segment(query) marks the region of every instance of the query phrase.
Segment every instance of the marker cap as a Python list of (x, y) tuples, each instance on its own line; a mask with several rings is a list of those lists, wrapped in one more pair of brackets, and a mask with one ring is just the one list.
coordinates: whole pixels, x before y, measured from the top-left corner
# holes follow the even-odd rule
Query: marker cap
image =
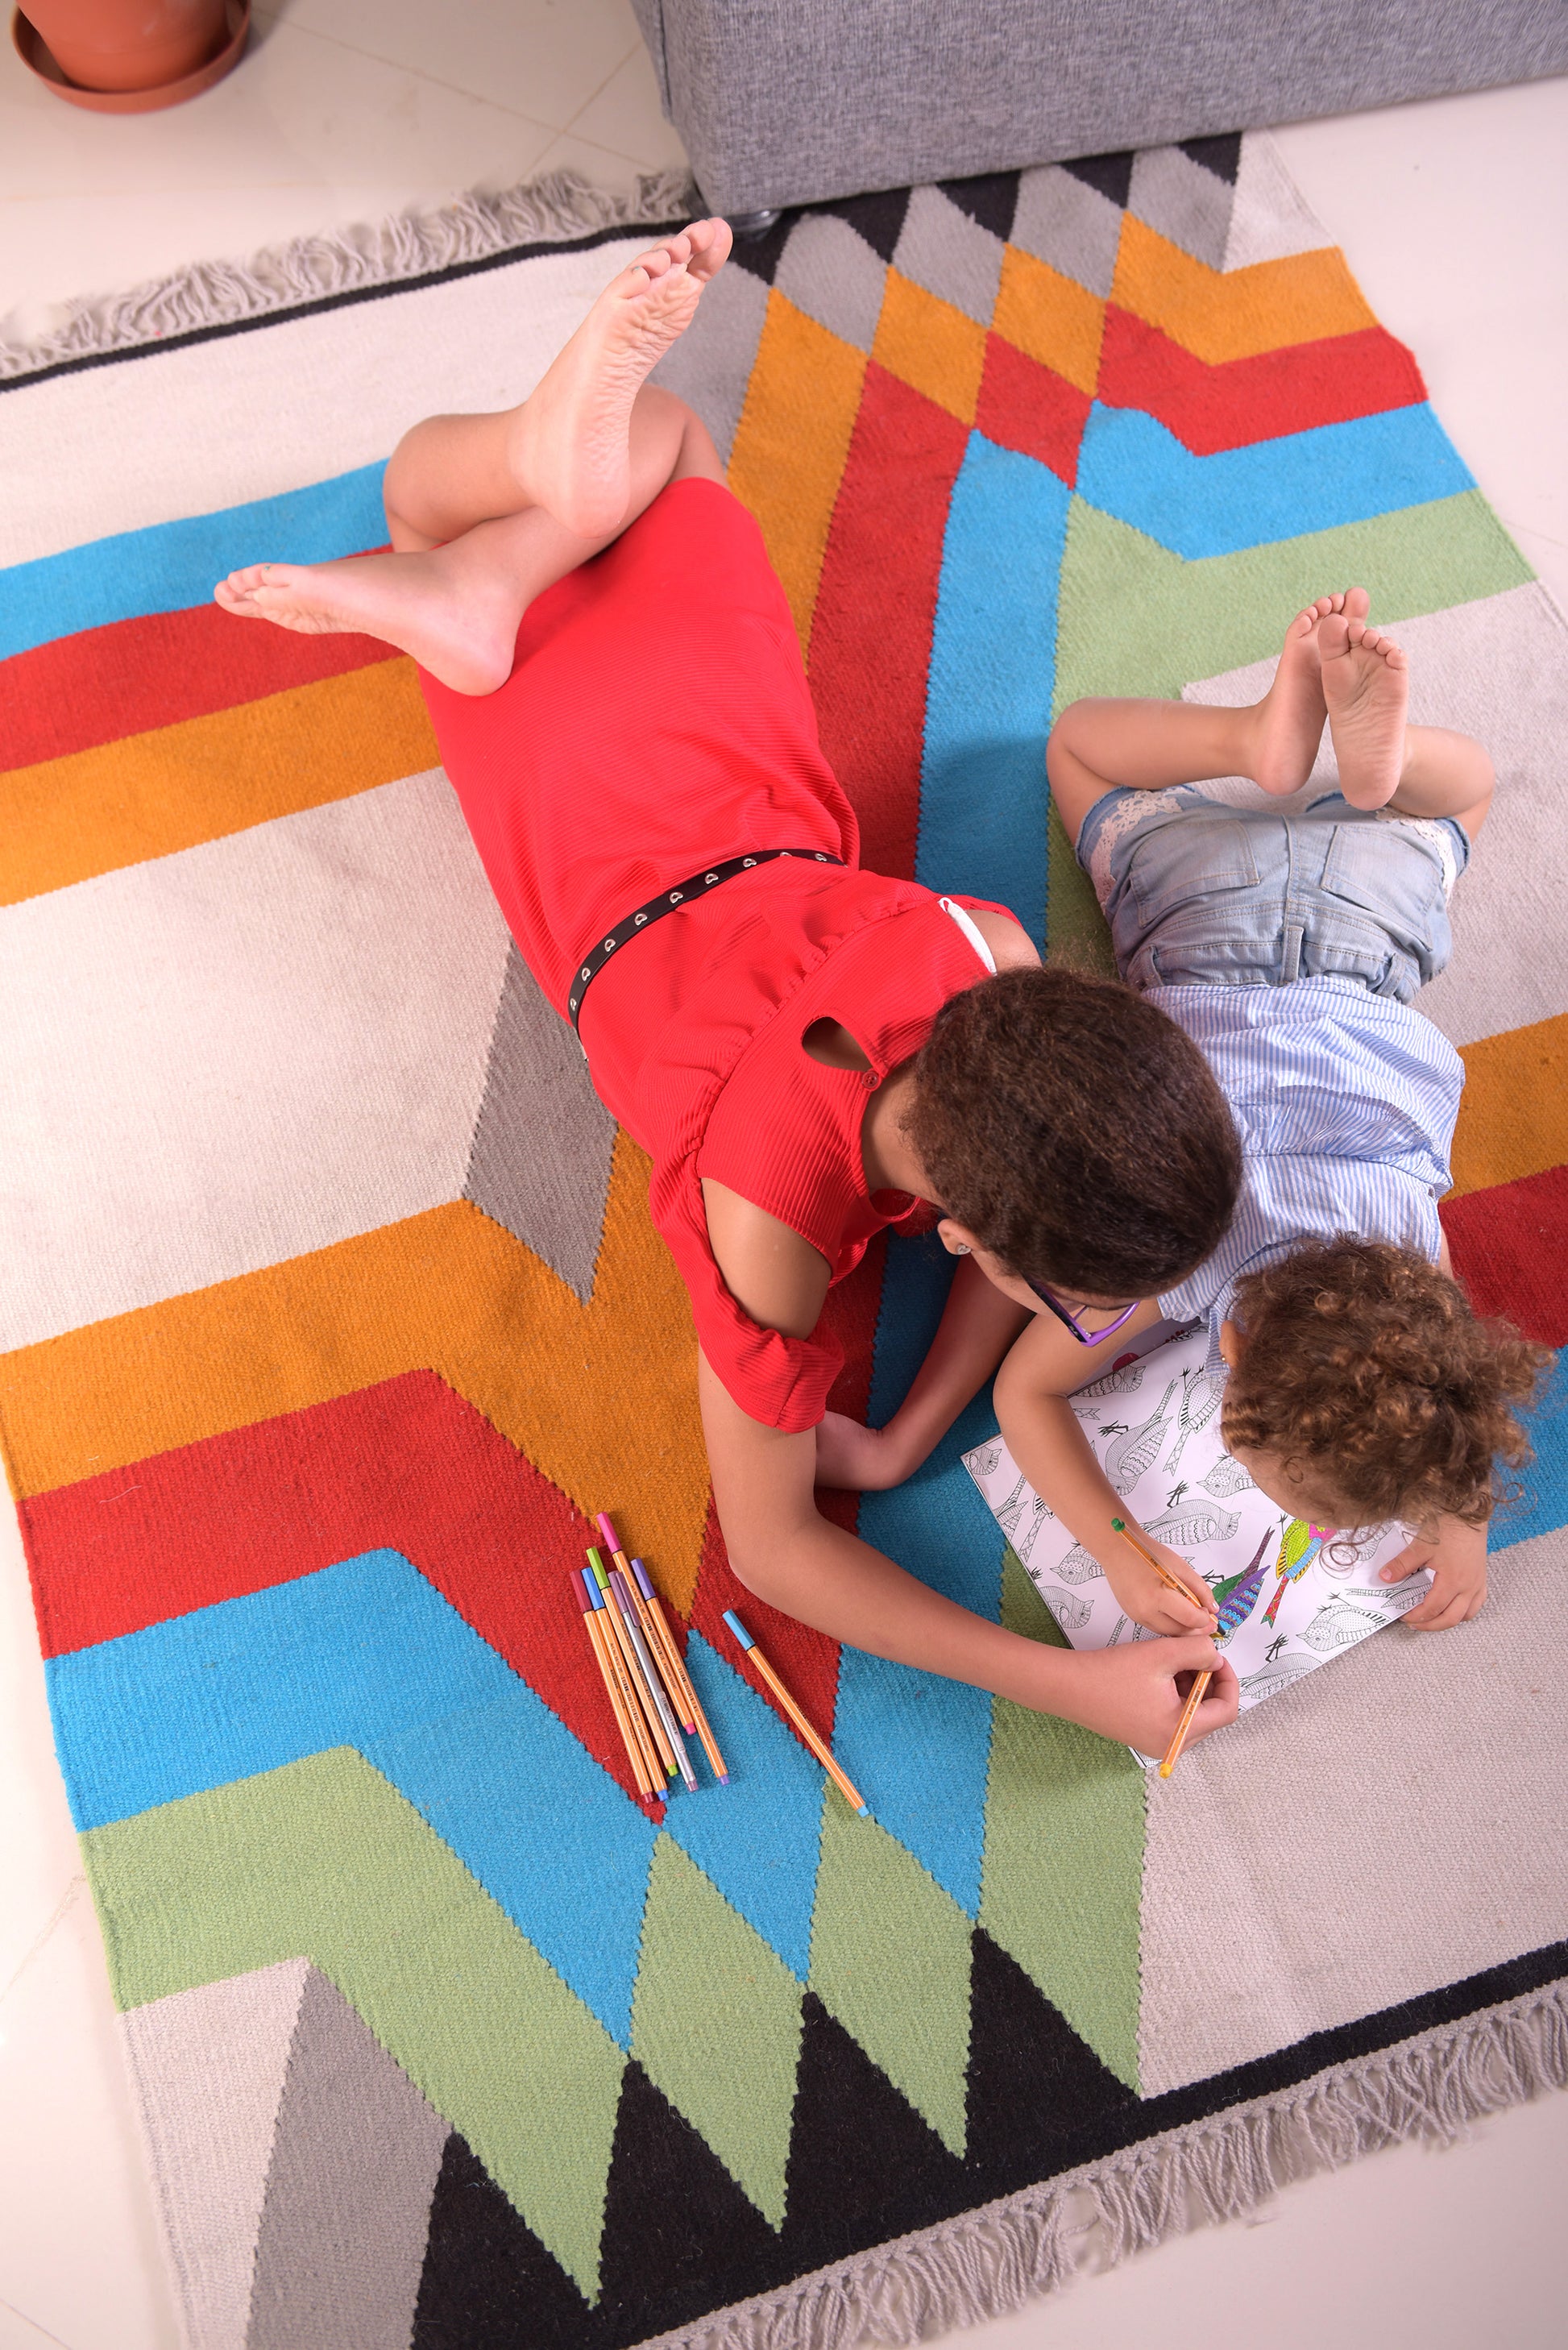
[(726, 1609), (723, 1613), (723, 1619), (743, 1649), (750, 1650), (754, 1645), (753, 1640), (732, 1610)]

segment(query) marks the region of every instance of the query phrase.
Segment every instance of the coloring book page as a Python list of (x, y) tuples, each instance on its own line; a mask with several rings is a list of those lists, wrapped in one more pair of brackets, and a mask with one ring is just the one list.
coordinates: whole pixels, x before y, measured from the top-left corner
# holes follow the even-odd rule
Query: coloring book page
[[(1279, 1693), (1418, 1604), (1432, 1581), (1425, 1569), (1391, 1586), (1376, 1581), (1377, 1570), (1407, 1544), (1410, 1531), (1398, 1523), (1324, 1540), (1262, 1493), (1220, 1440), (1221, 1391), (1205, 1372), (1208, 1331), (1200, 1326), (1111, 1370), (1068, 1399), (1129, 1521), (1188, 1558), (1209, 1585), (1221, 1610), (1218, 1645), (1238, 1672), (1242, 1711)], [(1023, 1479), (1000, 1435), (965, 1453), (964, 1462), (1019, 1559), (1072, 1647), (1089, 1649), (1158, 1637), (1123, 1614), (1097, 1559), (1075, 1541)], [(1122, 1539), (1106, 1527), (1107, 1546)]]

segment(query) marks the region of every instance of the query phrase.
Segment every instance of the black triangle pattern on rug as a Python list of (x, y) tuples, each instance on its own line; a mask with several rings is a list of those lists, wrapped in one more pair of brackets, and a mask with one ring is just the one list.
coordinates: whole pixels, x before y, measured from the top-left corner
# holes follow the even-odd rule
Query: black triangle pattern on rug
[(415, 2309), (411, 2350), (581, 2350), (597, 2340), (598, 2322), (576, 2284), (535, 2236), (458, 2132), (447, 2141), (432, 2201), (425, 2256)]
[(809, 208), (844, 219), (885, 263), (891, 263), (904, 224), (911, 192), (908, 187), (824, 202)]
[(971, 2194), (963, 2168), (813, 1991), (802, 2001), (803, 2031), (787, 2173), (786, 2218), (782, 2238), (794, 2274), (843, 2257), (859, 2247), (930, 2222), (964, 2207)]
[(760, 237), (736, 238), (732, 250), (732, 263), (772, 286), (790, 234), (802, 215), (799, 207), (782, 212), (776, 222)]
[(967, 2094), (969, 2193), (1000, 2193), (1033, 2181), (1085, 2158), (1104, 2138), (1101, 2124), (1137, 2103), (1135, 2094), (1107, 2068), (1006, 1951), (982, 1929), (975, 1929), (971, 1947), (970, 2053)]
[(1015, 171), (939, 182), (943, 193), (968, 216), (1004, 242), (1011, 236), (1021, 174)]
[(1242, 135), (1240, 130), (1179, 141), (1182, 153), (1229, 184), (1235, 187), (1239, 175)]
[(779, 2240), (701, 2136), (684, 2120), (633, 2058), (624, 2074), (608, 2176), (601, 2250), (601, 2291), (598, 2314), (601, 2338), (610, 2345), (633, 2344), (731, 2302), (786, 2281), (799, 2267), (784, 2254)]
[(1135, 158), (1133, 150), (1067, 160), (1061, 167), (1124, 210), (1128, 199)]

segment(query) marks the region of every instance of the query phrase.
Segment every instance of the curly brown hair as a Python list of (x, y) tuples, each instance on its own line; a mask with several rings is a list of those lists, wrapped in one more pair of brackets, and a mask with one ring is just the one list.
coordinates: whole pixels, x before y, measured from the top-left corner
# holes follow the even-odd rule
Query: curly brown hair
[(1200, 1050), (1173, 1021), (1125, 984), (1058, 966), (1010, 970), (971, 986), (944, 1005), (917, 1061), (906, 1128), (944, 1210), (1023, 1278), (1109, 1300), (1147, 1296), (1184, 1278), (1214, 1249), (1229, 1222), (1240, 1185), (1240, 1149), (1228, 1105)]
[(1501, 1471), (1527, 1461), (1532, 1449), (1514, 1409), (1529, 1400), (1552, 1357), (1503, 1321), (1478, 1319), (1457, 1282), (1415, 1252), (1342, 1235), (1327, 1243), (1310, 1243), (1238, 1284), (1233, 1312), (1246, 1344), (1226, 1387), (1222, 1426), (1227, 1445), (1268, 1451), (1323, 1476), (1326, 1490), (1363, 1524), (1451, 1515), (1473, 1525), (1484, 1523), (1508, 1491)]

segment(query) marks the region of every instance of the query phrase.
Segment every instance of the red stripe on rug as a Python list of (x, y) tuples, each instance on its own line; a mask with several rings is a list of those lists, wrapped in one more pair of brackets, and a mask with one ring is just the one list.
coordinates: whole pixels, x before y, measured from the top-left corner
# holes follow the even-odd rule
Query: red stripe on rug
[(914, 874), (928, 671), (949, 504), (969, 437), (964, 423), (872, 362), (868, 369), (823, 564), (810, 647), (810, 681), (824, 747), (854, 806), (861, 825), (861, 861), (867, 869), (907, 879)]
[(1568, 1344), (1568, 1253), (1562, 1243), (1568, 1227), (1568, 1166), (1559, 1166), (1501, 1186), (1472, 1191), (1443, 1203), (1440, 1211), (1455, 1269), (1479, 1314), (1507, 1315), (1530, 1339), (1559, 1349)]
[(1163, 423), (1192, 452), (1203, 455), (1422, 401), (1428, 391), (1411, 351), (1379, 327), (1210, 366), (1155, 328), (1112, 304), (1106, 312), (1096, 396), (1106, 405), (1143, 410)]
[(1089, 397), (1048, 367), (1027, 356), (1001, 336), (989, 335), (976, 421), (978, 430), (989, 440), (1039, 460), (1070, 487), (1075, 481), (1080, 443), (1092, 402)]
[(337, 1399), (204, 1440), (34, 1498), (20, 1505), (45, 1656), (82, 1648), (249, 1592), (274, 1586), (372, 1549), (395, 1548), (408, 1558), (630, 1793), (626, 1759), (566, 1578), (597, 1534), (575, 1507), (472, 1408), (430, 1370), (416, 1370)]
[(400, 657), (395, 648), (369, 637), (347, 633), (314, 637), (235, 619), (214, 604), (131, 619), (52, 640), (0, 662), (0, 770), (28, 765), (234, 707), (286, 690)]

